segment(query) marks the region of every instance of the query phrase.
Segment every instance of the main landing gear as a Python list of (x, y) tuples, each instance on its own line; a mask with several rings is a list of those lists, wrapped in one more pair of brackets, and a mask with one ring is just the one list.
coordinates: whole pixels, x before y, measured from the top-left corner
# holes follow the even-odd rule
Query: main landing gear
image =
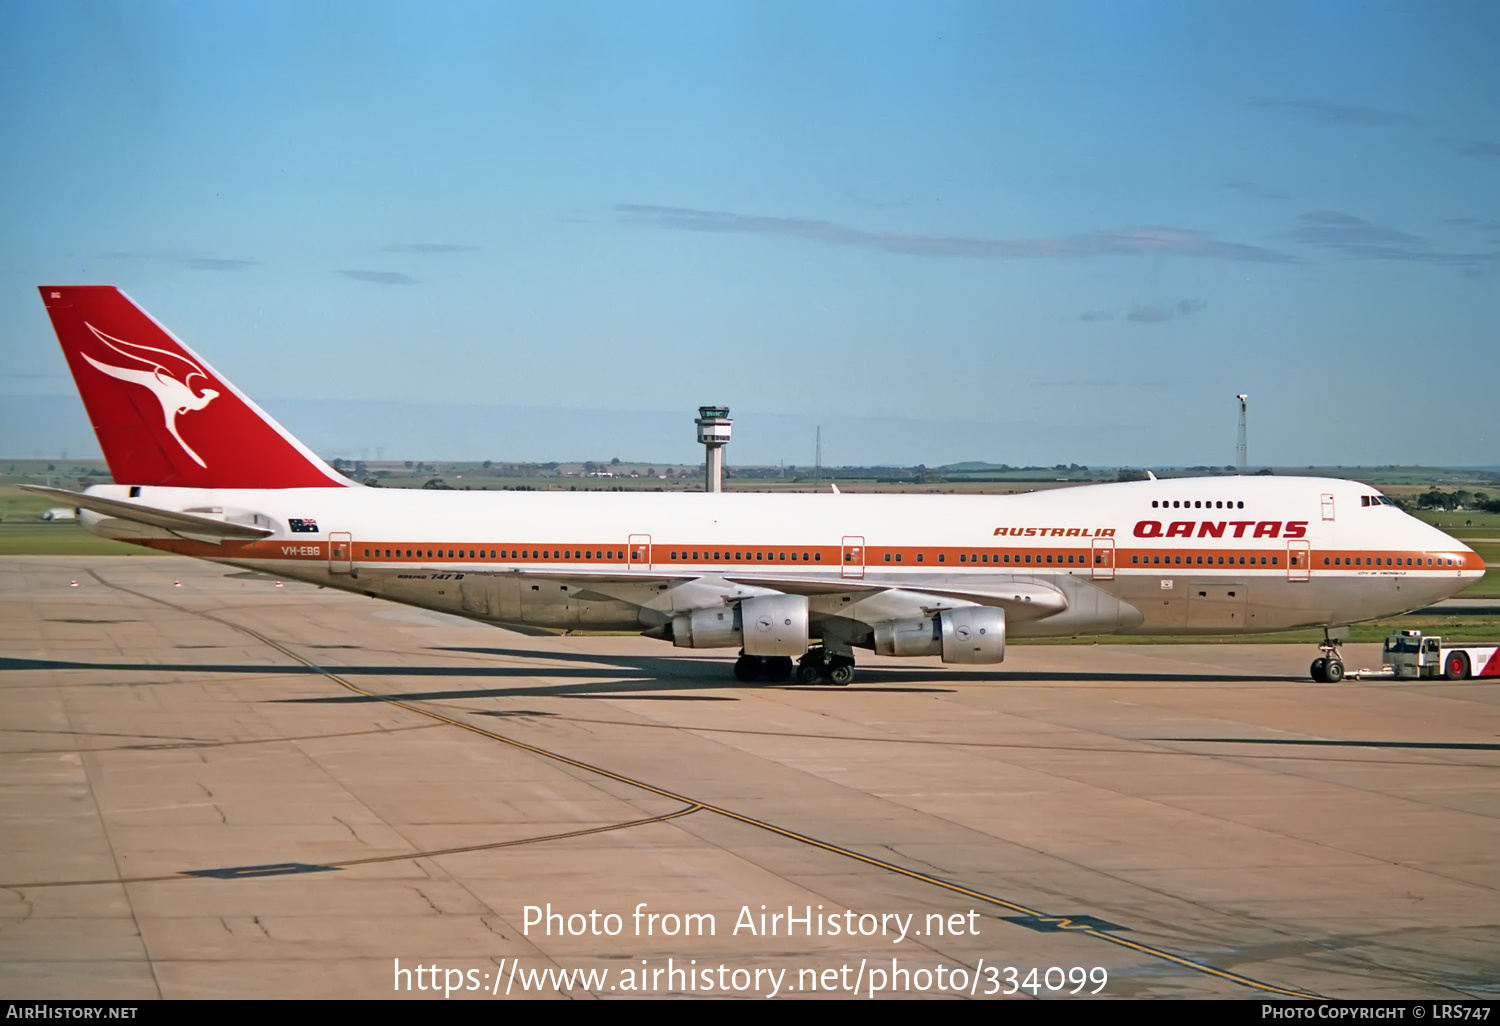
[(847, 686), (854, 679), (854, 661), (852, 656), (828, 654), (824, 648), (812, 648), (799, 661), (797, 672), (797, 682), (804, 684), (813, 684), (821, 680), (839, 686)]
[(760, 657), (741, 654), (735, 665), (734, 672), (737, 679), (746, 683), (763, 681), (776, 683), (785, 682), (792, 677), (794, 670), (793, 660), (789, 657)]
[(734, 665), (734, 675), (742, 682), (760, 682), (783, 683), (795, 677), (799, 684), (812, 684), (823, 681), (840, 686), (847, 686), (854, 679), (854, 661), (852, 656), (828, 655), (823, 648), (814, 648), (807, 652), (795, 665), (790, 657), (761, 657), (742, 654)]
[(1321, 655), (1311, 663), (1310, 671), (1313, 681), (1321, 683), (1339, 683), (1345, 678), (1345, 667), (1337, 646), (1344, 638), (1330, 634), (1325, 628), (1325, 640), (1319, 646)]

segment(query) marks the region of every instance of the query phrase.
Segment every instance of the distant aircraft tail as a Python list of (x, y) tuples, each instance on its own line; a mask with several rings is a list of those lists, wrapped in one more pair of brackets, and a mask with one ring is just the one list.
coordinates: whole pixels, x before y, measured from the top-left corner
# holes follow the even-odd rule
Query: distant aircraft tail
[(123, 484), (203, 488), (280, 488), (346, 486), (350, 483), (309, 450), (114, 286), (44, 286), (39, 289), (115, 482)]

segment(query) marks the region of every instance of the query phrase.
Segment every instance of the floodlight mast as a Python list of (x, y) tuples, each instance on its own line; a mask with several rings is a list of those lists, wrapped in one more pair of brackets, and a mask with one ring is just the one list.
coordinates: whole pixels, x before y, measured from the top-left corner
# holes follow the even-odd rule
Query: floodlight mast
[(728, 417), (729, 407), (713, 406), (699, 407), (699, 416), (696, 421), (698, 441), (705, 446), (705, 492), (722, 492), (723, 448), (730, 441), (732, 420)]
[(1248, 394), (1236, 394), (1239, 402), (1239, 411), (1237, 445), (1236, 455), (1238, 471), (1242, 474), (1247, 470), (1247, 427), (1246, 423)]

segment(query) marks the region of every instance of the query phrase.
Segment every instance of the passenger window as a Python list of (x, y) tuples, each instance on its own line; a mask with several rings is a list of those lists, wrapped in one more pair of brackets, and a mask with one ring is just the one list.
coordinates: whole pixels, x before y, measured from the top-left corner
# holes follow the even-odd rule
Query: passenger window
[(918, 553), (916, 557), (916, 561), (920, 563), (924, 561), (924, 554)]
[(945, 554), (938, 554), (938, 561), (941, 563), (945, 562)]
[(890, 553), (886, 553), (884, 557), (884, 561), (891, 562), (892, 557)]
[(814, 553), (814, 561), (821, 561), (821, 553)]
[(902, 554), (898, 552), (895, 556), (895, 562), (902, 562)]
[(785, 552), (781, 552), (779, 557), (781, 561), (785, 561), (786, 559), (786, 554)]
[(1151, 504), (1152, 508), (1158, 508), (1158, 501), (1153, 499)]
[(963, 563), (967, 562), (967, 556), (964, 554), (960, 554), (960, 562)]
[(756, 555), (756, 560), (759, 561), (763, 560), (764, 556), (764, 552), (757, 551), (755, 555)]
[(1132, 563), (1139, 563), (1139, 556), (1134, 556), (1133, 554), (1132, 559)]
[(809, 553), (805, 552), (802, 555), (802, 561), (808, 561), (809, 557)]
[(1025, 555), (1025, 562), (1029, 564), (1033, 560), (1030, 554)]

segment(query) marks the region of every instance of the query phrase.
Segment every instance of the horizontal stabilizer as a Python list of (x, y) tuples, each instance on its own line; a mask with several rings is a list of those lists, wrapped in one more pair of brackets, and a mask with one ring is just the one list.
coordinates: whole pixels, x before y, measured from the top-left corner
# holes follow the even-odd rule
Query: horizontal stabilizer
[(106, 516), (119, 518), (197, 537), (209, 537), (222, 540), (257, 540), (274, 534), (271, 530), (184, 513), (159, 509), (135, 503), (40, 486), (20, 485), (22, 490)]

